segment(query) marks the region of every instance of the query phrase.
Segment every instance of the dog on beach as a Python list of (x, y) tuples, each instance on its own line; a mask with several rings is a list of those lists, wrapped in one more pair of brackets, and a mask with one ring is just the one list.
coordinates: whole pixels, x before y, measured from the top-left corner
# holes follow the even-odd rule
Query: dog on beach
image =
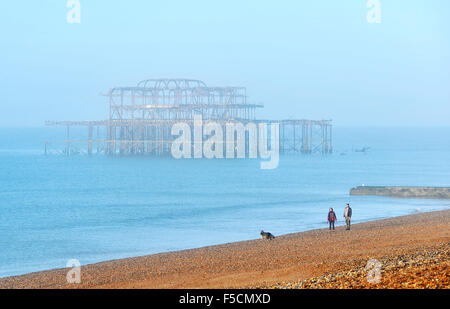
[(261, 234), (262, 238), (263, 239), (267, 239), (271, 240), (275, 238), (276, 237), (272, 234), (268, 232), (264, 232), (263, 229), (260, 234)]

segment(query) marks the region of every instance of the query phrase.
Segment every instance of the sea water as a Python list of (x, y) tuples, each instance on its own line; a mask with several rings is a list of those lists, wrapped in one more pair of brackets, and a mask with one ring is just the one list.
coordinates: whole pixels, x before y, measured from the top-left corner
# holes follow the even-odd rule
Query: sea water
[[(258, 238), (261, 229), (277, 235), (327, 227), (326, 221), (328, 209), (333, 207), (339, 218), (338, 225), (343, 224), (344, 203), (349, 202), (353, 209), (353, 223), (450, 208), (450, 201), (363, 196), (349, 196), (349, 189), (359, 185), (450, 186), (450, 128), (335, 128), (333, 134), (334, 153), (330, 155), (282, 155), (277, 170), (261, 170), (259, 160), (177, 160), (169, 158), (85, 156), (44, 155), (44, 140), (64, 137), (64, 133), (52, 128), (0, 128), (0, 277), (22, 274), (41, 270), (65, 267), (68, 260), (77, 258), (83, 265), (108, 260)], [(353, 151), (363, 147), (371, 147), (366, 153)]]

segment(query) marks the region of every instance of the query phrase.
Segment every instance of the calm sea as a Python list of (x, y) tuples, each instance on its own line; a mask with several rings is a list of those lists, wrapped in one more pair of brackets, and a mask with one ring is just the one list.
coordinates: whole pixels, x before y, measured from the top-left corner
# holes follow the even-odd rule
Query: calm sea
[[(260, 170), (258, 160), (180, 160), (168, 159), (91, 157), (81, 156), (44, 155), (44, 140), (64, 137), (64, 132), (47, 128), (1, 128), (0, 133), (0, 277), (22, 274), (41, 270), (65, 267), (68, 260), (77, 258), (83, 265), (107, 260), (257, 238), (261, 228), (276, 235), (326, 227), (327, 208), (333, 207), (341, 218), (346, 201), (352, 204), (355, 223), (384, 218), (450, 208), (450, 201), (349, 196), (349, 189), (358, 185), (403, 185), (450, 186), (450, 128), (334, 128), (334, 151), (333, 155), (282, 156), (276, 170)], [(371, 147), (367, 154), (352, 151), (365, 146)]]

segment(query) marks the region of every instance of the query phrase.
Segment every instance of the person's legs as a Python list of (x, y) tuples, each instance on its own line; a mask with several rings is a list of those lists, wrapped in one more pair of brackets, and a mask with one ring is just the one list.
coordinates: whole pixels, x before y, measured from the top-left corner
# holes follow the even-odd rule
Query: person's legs
[(335, 229), (335, 224), (333, 220), (332, 225), (334, 231)]
[(332, 223), (333, 222), (329, 221), (329, 230), (331, 230)]
[(350, 230), (351, 226), (351, 219), (349, 216), (347, 219), (347, 229)]

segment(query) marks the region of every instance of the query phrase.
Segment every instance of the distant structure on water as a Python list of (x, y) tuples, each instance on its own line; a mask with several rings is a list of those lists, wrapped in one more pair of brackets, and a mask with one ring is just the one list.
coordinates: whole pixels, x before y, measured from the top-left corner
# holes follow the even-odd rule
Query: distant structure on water
[[(170, 155), (172, 142), (177, 137), (171, 136), (171, 129), (174, 124), (180, 122), (185, 122), (193, 126), (194, 115), (200, 114), (204, 122), (213, 121), (224, 127), (226, 123), (237, 122), (245, 124), (250, 122), (257, 123), (279, 123), (279, 137), (280, 153), (321, 153), (326, 154), (332, 152), (332, 127), (331, 120), (310, 120), (300, 119), (278, 120), (268, 120), (256, 119), (255, 112), (264, 105), (248, 103), (246, 87), (210, 87), (200, 80), (180, 79), (148, 79), (140, 82), (134, 87), (116, 87), (110, 90), (106, 96), (109, 98), (109, 118), (105, 120), (87, 121), (46, 121), (46, 126), (62, 126), (66, 128), (66, 138), (62, 140), (50, 141), (45, 142), (45, 153), (61, 152), (67, 155), (80, 154), (104, 154), (112, 156), (121, 155), (132, 155), (165, 156)], [(85, 139), (76, 139), (70, 134), (73, 127), (85, 127), (87, 135)]]

